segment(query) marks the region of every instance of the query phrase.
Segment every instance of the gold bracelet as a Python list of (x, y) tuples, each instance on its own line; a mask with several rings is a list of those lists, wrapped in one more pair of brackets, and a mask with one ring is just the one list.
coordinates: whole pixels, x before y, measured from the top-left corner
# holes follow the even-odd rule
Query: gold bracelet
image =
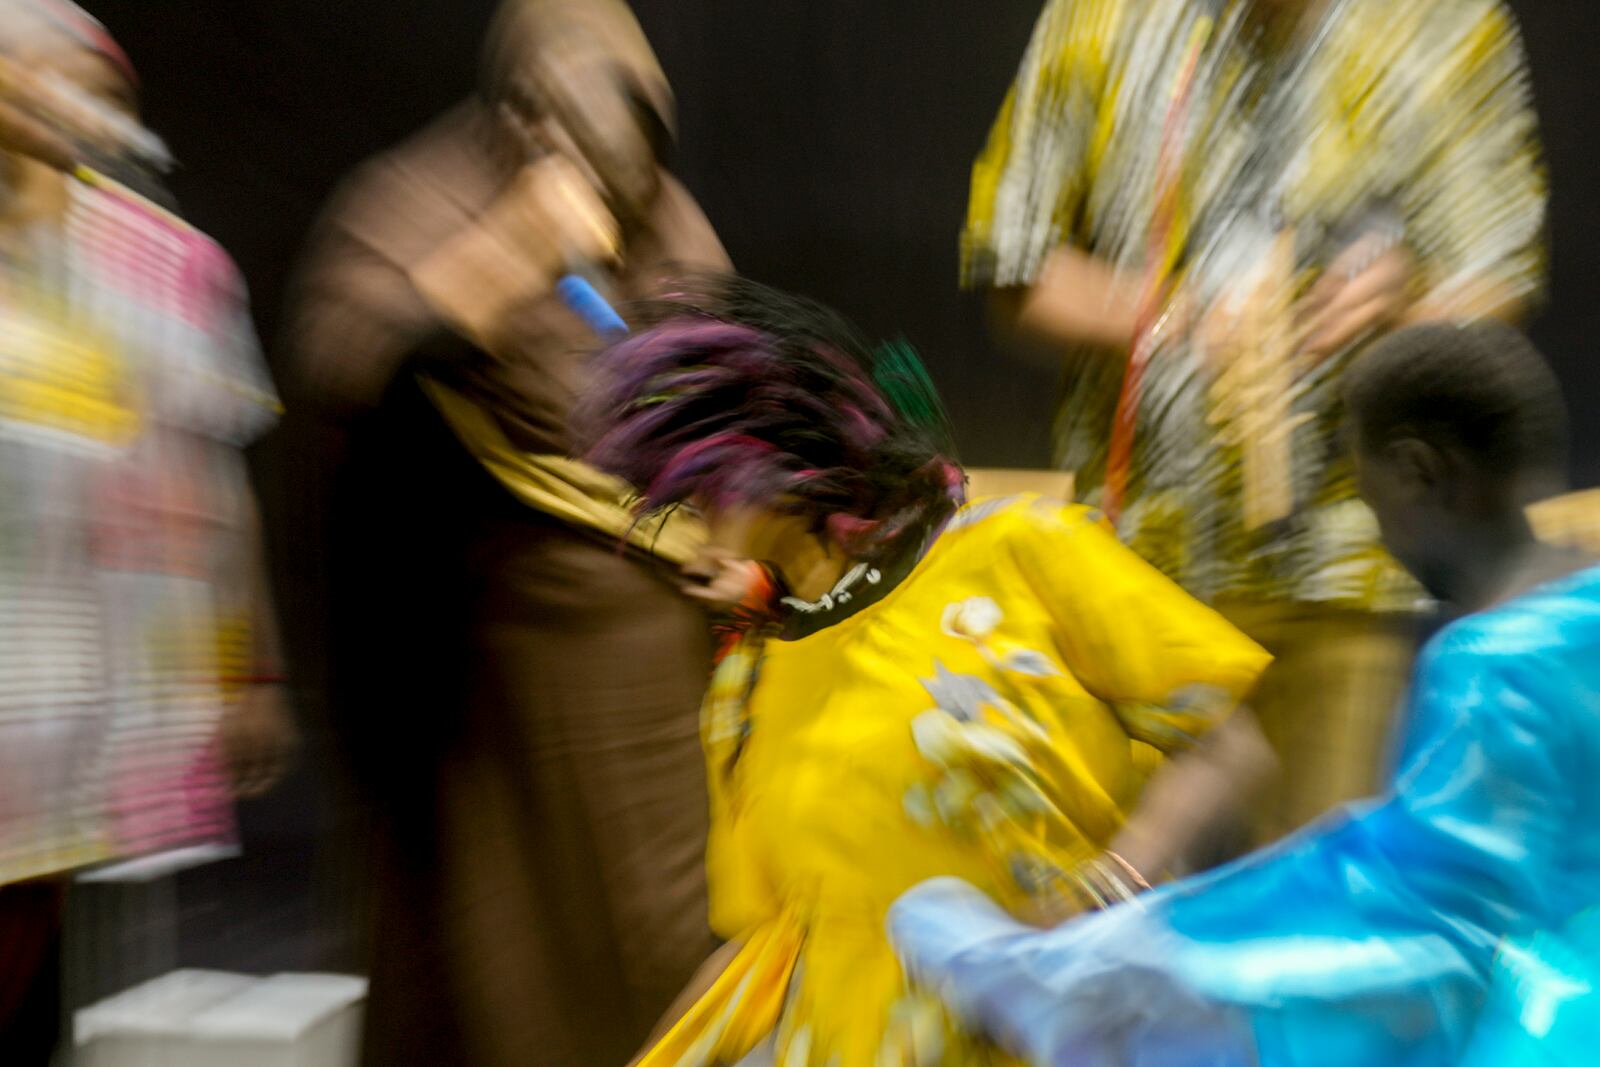
[(1115, 852), (1108, 849), (1104, 851), (1103, 855), (1111, 860), (1121, 868), (1140, 891), (1146, 891), (1152, 888), (1151, 883), (1135, 868), (1126, 860)]

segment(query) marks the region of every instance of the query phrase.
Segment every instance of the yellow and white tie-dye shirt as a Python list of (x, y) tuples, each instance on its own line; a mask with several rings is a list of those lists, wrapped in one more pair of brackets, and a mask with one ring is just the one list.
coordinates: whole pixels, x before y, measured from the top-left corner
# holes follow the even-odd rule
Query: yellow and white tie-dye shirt
[[(1147, 271), (1158, 186), (1174, 196), (1170, 231), (1157, 259), (1169, 282), (1201, 311), (1220, 298), (1288, 232), (1294, 267), (1283, 288), (1300, 295), (1358, 234), (1380, 232), (1402, 240), (1418, 264), (1414, 296), (1442, 306), (1468, 306), (1490, 286), (1497, 297), (1526, 301), (1542, 284), (1545, 190), (1527, 75), (1515, 24), (1499, 0), (1329, 0), (1297, 43), (1267, 50), (1250, 0), (1049, 0), (974, 174), (962, 258), (966, 284), (1000, 288), (1031, 285), (1054, 247), (1071, 245), (1138, 276)], [(1378, 547), (1375, 523), (1359, 501), (1337, 440), (1339, 373), (1354, 351), (1299, 369), (1282, 423), (1291, 426), (1293, 521), (1251, 531), (1242, 520), (1240, 454), (1220, 414), (1214, 371), (1183, 331), (1167, 331), (1155, 350), (1141, 389), (1121, 532), (1127, 542), (1197, 595), (1310, 600), (1371, 609), (1409, 608), (1417, 591)], [(1103, 483), (1112, 418), (1125, 362), (1102, 351), (1070, 352), (1057, 431), (1058, 459), (1092, 503)], [(1158, 182), (1156, 163), (1169, 125), (1177, 148), (1172, 184)], [(1191, 57), (1196, 61), (1185, 108), (1173, 107)]]

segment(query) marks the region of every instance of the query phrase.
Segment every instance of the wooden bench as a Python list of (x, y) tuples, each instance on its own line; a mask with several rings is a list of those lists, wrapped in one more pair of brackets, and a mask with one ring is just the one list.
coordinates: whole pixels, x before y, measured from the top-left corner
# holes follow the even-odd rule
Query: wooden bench
[(1036, 493), (1047, 498), (1069, 502), (1073, 499), (1074, 477), (1071, 472), (1058, 471), (986, 468), (967, 469), (969, 481), (968, 494), (970, 499), (1013, 495), (1025, 493)]
[(1600, 556), (1600, 489), (1591, 489), (1564, 495), (1535, 504), (1528, 511), (1529, 519), (1537, 535), (1543, 540), (1572, 547)]

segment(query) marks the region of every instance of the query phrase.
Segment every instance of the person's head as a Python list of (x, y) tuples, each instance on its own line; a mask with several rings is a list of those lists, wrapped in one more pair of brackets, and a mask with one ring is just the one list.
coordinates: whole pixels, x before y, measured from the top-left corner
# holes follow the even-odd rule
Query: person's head
[(6, 61), (9, 84), (6, 117), (12, 124), (0, 133), (0, 140), (10, 150), (7, 167), (12, 179), (38, 166), (63, 170), (85, 162), (122, 177), (129, 167), (152, 173), (163, 171), (170, 162), (165, 145), (138, 120), (138, 78), (127, 56), (98, 21), (67, 0), (0, 0), (0, 57)]
[(640, 26), (623, 0), (505, 0), (490, 31), (485, 49), (481, 90), (501, 142), (526, 159), (551, 150), (567, 154), (589, 171), (623, 220), (643, 218), (659, 187), (659, 172), (673, 145), (673, 98), (665, 76)]
[(711, 530), (711, 554), (769, 563), (792, 582), (791, 560), (809, 550), (843, 562), (885, 563), (911, 551), (960, 504), (965, 479), (955, 460), (942, 408), (916, 357), (902, 346), (873, 349), (838, 315), (814, 302), (731, 277), (697, 280), (647, 313), (648, 326), (601, 354), (595, 385), (576, 419), (590, 462), (636, 487), (645, 512), (689, 504), (705, 517)]
[(1547, 363), (1519, 331), (1498, 322), (1466, 325), (1432, 324), (1403, 329), (1380, 341), (1348, 370), (1344, 384), (1349, 430), (1361, 495), (1376, 514), (1386, 546), (1433, 594), (1448, 598), (1451, 584), (1489, 536), (1525, 531), (1524, 507), (1560, 489), (1566, 462), (1566, 417), (1559, 385)]
[(131, 117), (138, 113), (138, 78), (128, 57), (100, 22), (69, 0), (5, 0), (0, 3), (0, 15), (8, 24), (0, 39), (5, 50), (22, 61), (34, 76), (54, 76), (97, 100)]

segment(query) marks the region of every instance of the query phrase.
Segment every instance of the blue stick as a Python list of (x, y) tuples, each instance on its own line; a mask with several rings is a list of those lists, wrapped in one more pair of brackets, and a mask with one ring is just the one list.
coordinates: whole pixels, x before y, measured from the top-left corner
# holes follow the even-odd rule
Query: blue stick
[(568, 274), (558, 282), (556, 288), (558, 295), (569, 309), (581, 318), (602, 338), (611, 340), (626, 334), (628, 329), (625, 322), (591, 283), (579, 275)]

